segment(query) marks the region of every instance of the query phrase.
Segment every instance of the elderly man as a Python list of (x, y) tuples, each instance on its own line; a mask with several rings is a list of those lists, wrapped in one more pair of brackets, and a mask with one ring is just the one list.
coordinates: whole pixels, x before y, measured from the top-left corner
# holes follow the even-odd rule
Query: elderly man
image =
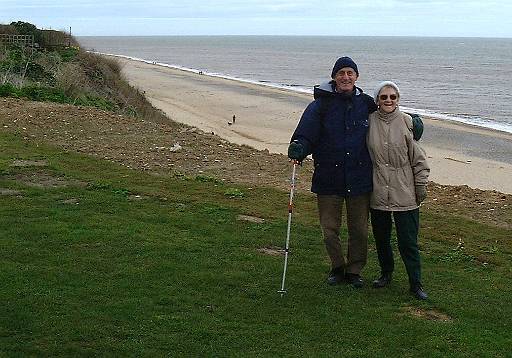
[[(314, 171), (311, 191), (316, 193), (321, 227), (326, 248), (331, 261), (331, 269), (327, 281), (331, 285), (347, 282), (357, 289), (364, 285), (360, 274), (367, 260), (368, 222), (370, 194), (372, 190), (372, 165), (366, 144), (369, 114), (375, 111), (377, 107), (372, 97), (366, 94), (355, 85), (360, 73), (356, 64), (350, 57), (341, 57), (335, 62), (331, 76), (332, 80), (314, 89), (314, 101), (306, 108), (292, 137), (288, 152), (289, 158), (301, 162), (307, 155), (312, 154), (314, 161)], [(345, 254), (340, 241), (340, 230), (342, 218), (342, 209), (345, 204), (346, 210), (348, 233), (348, 246)], [(416, 116), (416, 134), (422, 135), (423, 125)]]

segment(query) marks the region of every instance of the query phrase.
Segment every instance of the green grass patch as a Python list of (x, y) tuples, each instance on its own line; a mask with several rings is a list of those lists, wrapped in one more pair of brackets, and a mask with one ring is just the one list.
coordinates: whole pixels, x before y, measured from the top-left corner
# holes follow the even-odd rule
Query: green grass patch
[[(389, 289), (375, 290), (366, 285), (361, 291), (345, 286), (329, 287), (323, 282), (329, 269), (317, 222), (314, 196), (297, 192), (285, 297), (278, 295), (284, 258), (264, 254), (258, 249), (283, 246), (285, 237), (288, 193), (268, 188), (231, 187), (206, 176), (191, 178), (173, 175), (156, 177), (93, 158), (42, 145), (35, 146), (16, 136), (1, 134), (0, 139), (0, 189), (19, 193), (0, 195), (0, 283), (0, 356), (321, 356), (352, 357), (396, 356), (413, 357), (480, 356), (505, 357), (510, 355), (512, 315), (511, 294), (512, 248), (510, 231), (459, 218), (427, 212), (422, 213), (421, 243), (424, 284), (431, 297), (429, 302), (417, 302), (407, 292), (407, 278), (398, 257), (393, 283)], [(374, 245), (370, 245), (369, 262), (363, 273), (367, 283), (378, 275)], [(46, 159), (48, 167), (13, 167), (14, 159)], [(239, 213), (266, 218), (264, 224), (236, 220)], [(37, 186), (38, 179), (59, 178), (60, 185)], [(429, 316), (414, 315), (410, 312), (435, 312)], [(435, 313), (450, 319), (435, 319)]]
[(62, 47), (57, 49), (57, 51), (63, 62), (68, 62), (72, 61), (76, 59), (79, 53), (79, 48), (75, 47)]
[(91, 95), (82, 95), (74, 98), (66, 95), (62, 89), (48, 86), (39, 86), (31, 85), (18, 88), (8, 83), (0, 85), (0, 97), (7, 97), (24, 98), (35, 101), (43, 101), (86, 106), (89, 106), (111, 111), (117, 110), (118, 106), (114, 103), (104, 98)]

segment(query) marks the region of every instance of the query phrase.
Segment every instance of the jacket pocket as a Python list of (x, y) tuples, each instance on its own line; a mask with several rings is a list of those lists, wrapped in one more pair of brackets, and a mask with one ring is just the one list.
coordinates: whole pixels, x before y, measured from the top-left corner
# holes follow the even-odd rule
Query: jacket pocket
[(416, 202), (415, 195), (415, 189), (412, 171), (410, 167), (404, 167), (397, 171), (397, 185), (396, 196), (395, 200), (399, 207), (405, 207), (414, 206)]

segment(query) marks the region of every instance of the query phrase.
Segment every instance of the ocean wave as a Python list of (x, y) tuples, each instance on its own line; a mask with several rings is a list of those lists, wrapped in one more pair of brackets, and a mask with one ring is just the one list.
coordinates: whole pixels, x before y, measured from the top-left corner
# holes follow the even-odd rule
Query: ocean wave
[(463, 116), (459, 116), (450, 114), (438, 113), (430, 110), (413, 108), (405, 107), (401, 106), (400, 108), (407, 112), (416, 113), (423, 116), (441, 120), (456, 122), (474, 126), (508, 133), (512, 133), (512, 125), (506, 123), (493, 121), (488, 119), (467, 115)]

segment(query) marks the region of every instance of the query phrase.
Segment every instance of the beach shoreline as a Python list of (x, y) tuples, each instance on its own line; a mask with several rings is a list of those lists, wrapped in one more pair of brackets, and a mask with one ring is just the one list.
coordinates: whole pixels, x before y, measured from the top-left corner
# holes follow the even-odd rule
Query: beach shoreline
[[(207, 133), (213, 133), (230, 142), (255, 148), (273, 153), (286, 154), (289, 139), (303, 111), (312, 99), (312, 95), (276, 88), (222, 78), (202, 75), (191, 72), (130, 59), (116, 57), (122, 65), (124, 75), (130, 84), (142, 91), (151, 103), (169, 116), (172, 120), (198, 128)], [(443, 185), (467, 185), (474, 188), (512, 193), (512, 182), (507, 174), (512, 173), (512, 134), (461, 123), (423, 117), (425, 130), (421, 143), (427, 152), (431, 168), (430, 180)]]

